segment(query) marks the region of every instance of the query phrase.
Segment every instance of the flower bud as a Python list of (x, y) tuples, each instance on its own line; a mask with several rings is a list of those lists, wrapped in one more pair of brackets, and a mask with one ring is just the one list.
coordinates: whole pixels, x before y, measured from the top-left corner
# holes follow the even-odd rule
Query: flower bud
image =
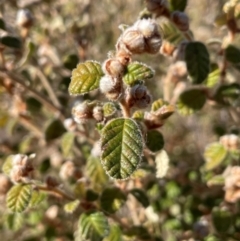
[(95, 142), (91, 151), (91, 155), (95, 157), (100, 157), (101, 155), (101, 150), (102, 152), (101, 148), (101, 144), (100, 141), (96, 141), (98, 142)]
[(56, 178), (51, 176), (47, 176), (45, 182), (48, 187), (53, 188), (59, 186), (59, 183)]
[(125, 50), (119, 49), (117, 52), (116, 57), (120, 63), (124, 66), (127, 66), (131, 60), (131, 54), (126, 52)]
[(33, 24), (33, 16), (31, 12), (27, 9), (22, 9), (17, 12), (16, 23), (16, 25), (22, 28), (28, 28), (32, 26)]
[(147, 87), (143, 85), (136, 85), (134, 86), (130, 89), (130, 93), (133, 97), (135, 99), (141, 99), (146, 96), (147, 92)]
[(153, 36), (154, 35), (159, 33), (158, 31), (158, 27), (155, 21), (156, 20), (148, 19), (141, 19), (134, 23), (133, 28), (136, 28), (137, 30), (141, 32), (141, 33), (144, 37), (145, 38), (149, 38)]
[(100, 106), (95, 106), (93, 109), (93, 116), (96, 121), (101, 122), (104, 118), (103, 112), (103, 108)]
[(163, 41), (163, 42), (160, 49), (160, 53), (165, 56), (172, 56), (174, 51), (176, 48), (176, 46), (175, 46), (169, 42), (165, 41)]
[(7, 193), (11, 186), (11, 183), (8, 177), (3, 174), (0, 174), (0, 195), (5, 195)]
[(22, 178), (27, 176), (27, 174), (24, 168), (23, 167), (15, 166), (11, 169), (10, 175), (9, 175), (12, 182), (17, 183), (21, 182), (22, 180)]
[(24, 172), (31, 172), (33, 169), (32, 162), (28, 156), (27, 155), (17, 154), (16, 156), (15, 154), (12, 160), (13, 167), (20, 168), (24, 170)]
[(121, 96), (122, 92), (122, 83), (121, 79), (117, 78), (113, 78), (110, 76), (105, 76), (101, 78), (100, 81), (99, 87), (102, 93), (104, 93), (107, 98), (114, 101), (118, 99)]
[(171, 14), (171, 18), (172, 20), (179, 29), (179, 30), (184, 31), (188, 31), (189, 29), (189, 19), (187, 15), (183, 12), (178, 11), (175, 11)]
[(132, 53), (135, 54), (140, 54), (145, 52), (145, 40), (143, 34), (138, 30), (136, 30), (132, 28), (128, 28), (123, 34), (120, 38), (120, 41), (125, 45), (127, 50)]
[(219, 141), (226, 149), (231, 150), (236, 150), (240, 149), (240, 139), (237, 135), (233, 134), (229, 134), (231, 135), (225, 135), (221, 137)]
[(167, 1), (165, 0), (145, 0), (146, 4), (146, 6), (148, 10), (149, 11), (158, 15), (159, 17), (162, 14), (167, 6)]
[(75, 172), (76, 168), (73, 162), (72, 161), (68, 161), (64, 163), (61, 168), (60, 171), (59, 175), (61, 179), (66, 180), (72, 177), (74, 177)]
[(125, 67), (118, 59), (114, 58), (109, 58), (111, 59), (107, 59), (103, 64), (103, 68), (102, 68), (105, 74), (108, 75), (112, 76), (113, 77), (119, 77), (123, 75), (125, 71)]
[(89, 103), (85, 101), (85, 102), (79, 104), (73, 107), (72, 110), (73, 119), (78, 123), (80, 124), (88, 122), (87, 121), (87, 120), (92, 118), (92, 107), (87, 104)]
[(146, 52), (151, 53), (149, 54), (154, 54), (158, 53), (162, 43), (161, 36), (156, 34), (156, 35), (153, 36), (153, 37), (146, 39)]
[(66, 129), (67, 130), (72, 132), (76, 130), (77, 127), (76, 124), (72, 118), (68, 118), (64, 120), (63, 124)]
[(135, 104), (138, 108), (143, 109), (148, 107), (151, 102), (151, 95), (147, 94), (141, 99), (137, 100)]

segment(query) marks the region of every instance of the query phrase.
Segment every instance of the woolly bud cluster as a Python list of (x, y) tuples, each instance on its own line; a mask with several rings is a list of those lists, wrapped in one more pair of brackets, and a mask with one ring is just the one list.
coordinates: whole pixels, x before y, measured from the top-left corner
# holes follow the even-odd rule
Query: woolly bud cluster
[(240, 148), (240, 139), (237, 135), (233, 134), (229, 134), (231, 135), (225, 135), (220, 138), (220, 143), (228, 150), (239, 150)]
[(33, 25), (33, 21), (34, 21), (32, 13), (27, 9), (22, 9), (17, 12), (16, 22), (17, 23), (15, 24), (21, 28), (29, 28)]
[(87, 101), (78, 104), (72, 108), (72, 112), (73, 118), (77, 123), (82, 124), (87, 122), (87, 120), (92, 118), (92, 108)]
[(189, 19), (187, 15), (183, 12), (178, 11), (174, 11), (171, 15), (171, 18), (172, 20), (178, 28), (180, 30), (184, 32), (189, 30)]
[(124, 50), (132, 54), (140, 54), (145, 53), (156, 54), (159, 50), (162, 41), (161, 36), (159, 32), (157, 24), (154, 20), (150, 19), (142, 19), (137, 21), (134, 25), (126, 29), (120, 37), (117, 44), (117, 49), (120, 50)]
[(30, 174), (33, 170), (33, 168), (31, 158), (28, 157), (28, 156), (20, 154), (16, 154), (18, 155), (14, 155), (12, 161), (12, 166), (13, 166), (10, 173), (10, 177), (13, 182), (16, 183), (23, 181), (23, 179), (30, 178)]
[(151, 97), (147, 90), (146, 86), (138, 84), (130, 88), (126, 89), (126, 101), (129, 107), (131, 107), (135, 106), (141, 109), (144, 108), (148, 107), (148, 106), (151, 102)]
[(72, 113), (73, 117), (76, 122), (80, 124), (84, 124), (85, 123), (89, 120), (91, 119), (95, 119), (98, 122), (103, 121), (104, 117), (103, 113), (103, 109), (102, 106), (97, 105), (95, 101), (91, 103), (87, 101), (84, 102), (79, 104), (74, 107), (73, 106)]
[(115, 78), (111, 76), (107, 75), (104, 75), (100, 80), (99, 89), (100, 87), (101, 92), (105, 94), (108, 99), (111, 100), (116, 101), (121, 96), (122, 90), (122, 80), (119, 78)]

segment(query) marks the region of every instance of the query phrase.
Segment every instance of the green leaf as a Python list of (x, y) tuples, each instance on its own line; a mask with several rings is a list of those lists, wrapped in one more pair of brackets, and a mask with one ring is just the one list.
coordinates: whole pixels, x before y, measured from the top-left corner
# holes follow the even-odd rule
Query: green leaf
[(132, 189), (130, 192), (143, 206), (144, 207), (146, 208), (147, 207), (150, 205), (148, 197), (143, 190), (139, 189)]
[(64, 67), (70, 70), (71, 70), (78, 64), (79, 60), (78, 55), (74, 54), (69, 54), (71, 55), (67, 55), (64, 59)]
[(217, 69), (212, 70), (209, 74), (207, 78), (204, 82), (205, 85), (210, 88), (214, 87), (217, 83), (218, 84), (220, 78), (220, 74), (221, 72), (219, 68), (215, 68)]
[(86, 171), (87, 175), (90, 179), (94, 185), (103, 185), (107, 183), (108, 177), (105, 172), (101, 164), (101, 163), (100, 159), (96, 157), (90, 156), (87, 161), (86, 167)]
[(154, 76), (154, 72), (152, 68), (142, 63), (136, 62), (131, 62), (127, 67), (126, 73), (125, 74), (123, 78), (124, 82), (128, 85), (133, 85), (137, 82), (136, 81), (148, 79), (153, 77)]
[(162, 107), (169, 104), (168, 102), (163, 100), (164, 99), (159, 99), (153, 102), (151, 107), (151, 111), (155, 112), (156, 111)]
[(132, 237), (132, 236), (136, 236), (138, 238), (134, 239), (130, 239), (133, 240), (151, 240), (151, 237), (146, 228), (142, 226), (132, 226), (126, 231), (126, 235)]
[(63, 125), (61, 121), (57, 119), (53, 120), (50, 120), (46, 125), (45, 131), (44, 135), (45, 133), (45, 139), (46, 141), (50, 141), (55, 139), (61, 136), (66, 130)]
[(22, 45), (22, 44), (19, 38), (8, 35), (7, 36), (1, 37), (1, 44), (2, 44), (8, 47), (13, 48), (20, 49)]
[(189, 89), (184, 91), (180, 96), (177, 104), (178, 110), (181, 114), (186, 115), (192, 114), (193, 113), (198, 110), (202, 109), (206, 101), (206, 97), (204, 91), (201, 89), (195, 88), (191, 88)]
[(221, 27), (227, 24), (227, 14), (225, 13), (219, 13), (221, 14), (217, 15), (214, 21), (214, 23), (217, 27)]
[(142, 111), (135, 111), (132, 116), (132, 118), (134, 118), (136, 120), (143, 120), (144, 118), (144, 112)]
[(240, 63), (240, 49), (232, 45), (229, 45), (225, 50), (225, 56), (228, 61), (234, 64), (236, 64)]
[(61, 149), (64, 157), (66, 158), (70, 156), (72, 148), (74, 144), (75, 134), (72, 132), (66, 132), (61, 138)]
[(29, 207), (35, 207), (39, 205), (43, 202), (46, 197), (46, 194), (37, 190), (33, 190), (32, 193), (31, 198), (29, 203)]
[(225, 233), (230, 229), (233, 224), (233, 213), (232, 213), (228, 210), (225, 208), (214, 207), (212, 211), (212, 218), (213, 224), (216, 230), (220, 233)]
[(114, 103), (110, 102), (108, 102), (104, 104), (103, 107), (103, 111), (104, 117), (112, 117), (117, 111), (116, 107), (115, 107)]
[(23, 226), (24, 222), (24, 218), (22, 213), (11, 213), (7, 215), (3, 218), (5, 219), (4, 223), (8, 229), (15, 231), (19, 230)]
[(29, 112), (30, 110), (30, 112), (35, 114), (38, 113), (39, 113), (39, 110), (40, 112), (42, 106), (41, 102), (39, 102), (36, 98), (32, 97), (28, 97), (26, 100), (27, 108)]
[(208, 179), (207, 184), (209, 187), (219, 185), (224, 185), (225, 181), (224, 177), (222, 176), (224, 175), (217, 175), (213, 176), (209, 181)]
[(79, 200), (75, 200), (73, 201), (68, 203), (64, 205), (64, 211), (67, 213), (73, 213), (78, 207), (80, 203), (80, 202)]
[(162, 21), (160, 24), (160, 28), (162, 33), (163, 39), (172, 44), (177, 46), (178, 44), (184, 40), (185, 40), (185, 38), (181, 31), (179, 31), (177, 27), (172, 23), (170, 21), (166, 20), (167, 21)]
[(147, 132), (147, 140), (146, 144), (150, 151), (151, 150), (152, 152), (156, 152), (160, 150), (164, 147), (164, 140), (163, 136), (159, 131), (155, 130), (151, 130)]
[(124, 179), (129, 177), (137, 168), (141, 160), (143, 149), (143, 141), (142, 134), (140, 128), (134, 120), (126, 118), (120, 118), (109, 121), (103, 129), (101, 135), (101, 143), (102, 155), (101, 157), (103, 166), (109, 176), (118, 179)]
[(6, 28), (4, 20), (1, 18), (0, 19), (0, 29), (5, 30), (6, 30)]
[(13, 166), (12, 162), (14, 155), (9, 155), (11, 156), (8, 156), (4, 162), (3, 167), (2, 165), (2, 169), (3, 173), (4, 173), (9, 176), (12, 168)]
[(100, 198), (101, 207), (105, 212), (110, 213), (114, 213), (120, 209), (124, 204), (126, 200), (126, 196), (125, 195), (119, 188), (113, 187), (112, 188), (108, 188), (104, 190)]
[(210, 59), (208, 51), (206, 47), (203, 43), (199, 42), (191, 42), (187, 44), (185, 52), (185, 60), (187, 65), (187, 69), (189, 74), (191, 77), (193, 83), (195, 84), (199, 84), (203, 82), (207, 77), (209, 73), (210, 69)]
[(226, 157), (228, 153), (226, 149), (225, 149), (223, 145), (217, 142), (215, 142), (206, 146), (204, 153), (204, 157), (206, 162), (205, 167), (207, 171), (211, 170), (217, 167), (223, 162)]
[(69, 87), (69, 91), (70, 95), (79, 95), (87, 93), (90, 91), (97, 89), (99, 86), (99, 82), (101, 78), (104, 74), (101, 68), (101, 64), (95, 61), (86, 61), (88, 62), (78, 64), (76, 68), (72, 71), (72, 75), (71, 80)]
[(168, 0), (169, 2), (170, 7), (171, 11), (175, 11), (178, 10), (183, 12), (185, 9), (187, 5), (187, 0)]
[(162, 178), (166, 175), (169, 168), (169, 157), (166, 151), (165, 150), (161, 150), (163, 151), (158, 152), (155, 158), (156, 168), (156, 177), (158, 178)]
[(99, 212), (90, 212), (86, 213), (83, 213), (80, 217), (78, 227), (78, 231), (76, 239), (76, 241), (90, 240), (93, 241), (100, 241), (109, 234), (109, 226), (108, 221), (106, 217), (103, 213)]
[(28, 206), (31, 199), (32, 192), (32, 188), (31, 185), (21, 184), (17, 185), (16, 185), (11, 188), (8, 193), (7, 196), (6, 203), (7, 201), (7, 207), (13, 212), (23, 212), (27, 207)]
[(233, 84), (223, 84), (216, 89), (216, 92), (213, 97), (217, 102), (223, 105), (228, 105), (226, 106), (238, 104), (238, 102), (240, 94), (240, 84), (236, 83), (231, 83)]
[(123, 241), (122, 234), (120, 227), (118, 225), (114, 224), (115, 225), (111, 225), (110, 228), (110, 232), (108, 236), (103, 239), (103, 241)]
[(99, 196), (98, 193), (97, 193), (91, 189), (88, 189), (86, 193), (86, 200), (89, 202), (93, 202), (97, 200)]

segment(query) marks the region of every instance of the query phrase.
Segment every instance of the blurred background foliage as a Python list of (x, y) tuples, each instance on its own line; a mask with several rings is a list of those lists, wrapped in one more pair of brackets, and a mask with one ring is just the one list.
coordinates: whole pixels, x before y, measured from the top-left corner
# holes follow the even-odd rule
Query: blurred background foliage
[[(235, 93), (234, 100), (238, 100), (237, 106), (208, 101), (200, 111), (187, 116), (183, 115), (177, 111), (161, 129), (165, 141), (164, 148), (170, 157), (170, 168), (165, 178), (157, 180), (151, 155), (146, 156), (141, 167), (136, 173), (134, 179), (119, 183), (109, 179), (103, 171), (98, 158), (94, 157), (93, 139), (97, 142), (99, 135), (93, 123), (80, 127), (74, 134), (70, 132), (65, 120), (71, 117), (71, 110), (74, 104), (88, 98), (92, 100), (104, 98), (96, 91), (82, 97), (69, 97), (68, 90), (72, 70), (80, 62), (87, 60), (105, 61), (108, 51), (112, 51), (121, 32), (118, 27), (121, 24), (132, 25), (145, 7), (144, 1), (136, 0), (127, 1), (107, 0), (98, 1), (84, 0), (60, 1), (48, 0), (1, 0), (0, 5), (1, 20), (0, 25), (0, 57), (1, 61), (0, 82), (0, 163), (1, 166), (9, 155), (19, 153), (26, 154), (37, 153), (34, 162), (34, 178), (44, 182), (49, 176), (55, 177), (60, 186), (74, 193), (85, 200), (84, 206), (97, 202), (103, 211), (109, 214), (118, 212), (109, 222), (114, 234), (105, 240), (163, 240), (167, 241), (184, 240), (240, 240), (240, 212), (238, 199), (231, 203), (225, 201), (222, 178), (210, 179), (222, 174), (226, 167), (232, 165), (239, 165), (239, 155), (225, 159), (224, 164), (206, 171), (204, 155), (207, 144), (218, 142), (220, 137), (231, 134), (239, 135), (239, 93)], [(9, 212), (6, 207), (6, 194), (12, 184), (4, 174), (0, 174), (0, 231), (2, 240), (32, 241), (37, 240), (55, 240), (60, 241), (73, 240), (79, 215), (82, 211), (78, 210), (69, 215), (65, 200), (54, 196), (48, 196), (36, 207), (32, 207), (21, 214)], [(225, 1), (205, 0), (199, 1), (189, 0), (186, 9), (190, 22), (190, 27), (196, 40), (206, 43), (212, 63), (219, 63), (219, 47), (227, 33), (227, 28), (216, 26), (215, 18), (221, 14)], [(136, 56), (137, 60), (145, 62), (156, 71), (156, 76), (146, 84), (155, 99), (163, 97), (165, 80), (172, 61), (160, 54), (152, 56)], [(21, 27), (16, 21), (18, 11), (24, 8), (31, 12), (34, 20), (31, 28)], [(239, 61), (230, 67), (226, 75), (227, 83), (239, 83)], [(120, 193), (121, 186), (127, 186), (127, 194)], [(235, 37), (234, 44), (240, 48), (239, 36)], [(115, 203), (111, 198), (112, 193), (118, 193)], [(123, 233), (121, 238), (115, 236), (119, 232)]]

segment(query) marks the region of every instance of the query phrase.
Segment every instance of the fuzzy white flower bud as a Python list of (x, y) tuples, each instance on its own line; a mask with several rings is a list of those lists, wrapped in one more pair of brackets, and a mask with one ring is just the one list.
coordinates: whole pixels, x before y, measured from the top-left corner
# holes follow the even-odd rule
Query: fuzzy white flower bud
[(118, 78), (114, 78), (110, 76), (105, 76), (101, 78), (100, 81), (99, 87), (101, 92), (105, 94), (108, 99), (112, 100), (116, 100), (121, 96), (122, 92), (122, 80)]
[(93, 109), (93, 116), (95, 120), (99, 122), (103, 120), (104, 118), (103, 112), (103, 108), (100, 106), (95, 106)]
[(66, 129), (66, 130), (71, 131), (75, 131), (77, 127), (76, 124), (72, 118), (68, 118), (64, 120), (63, 124)]
[(133, 28), (128, 28), (123, 34), (120, 38), (120, 41), (122, 41), (126, 47), (128, 51), (129, 51), (134, 54), (140, 54), (145, 52), (145, 40), (143, 34), (139, 31)]
[(134, 23), (133, 27), (140, 31), (145, 38), (149, 38), (156, 34), (158, 34), (158, 27), (155, 21), (156, 20), (150, 19), (141, 19)]
[(27, 9), (22, 9), (17, 12), (16, 23), (17, 26), (27, 28), (31, 27), (33, 23), (33, 16), (31, 12)]
[(111, 59), (107, 59), (103, 64), (102, 68), (105, 74), (108, 75), (112, 76), (113, 77), (119, 77), (123, 75), (125, 71), (125, 67), (118, 59), (114, 58), (109, 58)]
[(84, 103), (81, 103), (73, 107), (72, 110), (73, 119), (78, 123), (81, 124), (86, 122), (87, 120), (92, 118), (92, 107), (89, 106), (87, 102), (82, 102)]

